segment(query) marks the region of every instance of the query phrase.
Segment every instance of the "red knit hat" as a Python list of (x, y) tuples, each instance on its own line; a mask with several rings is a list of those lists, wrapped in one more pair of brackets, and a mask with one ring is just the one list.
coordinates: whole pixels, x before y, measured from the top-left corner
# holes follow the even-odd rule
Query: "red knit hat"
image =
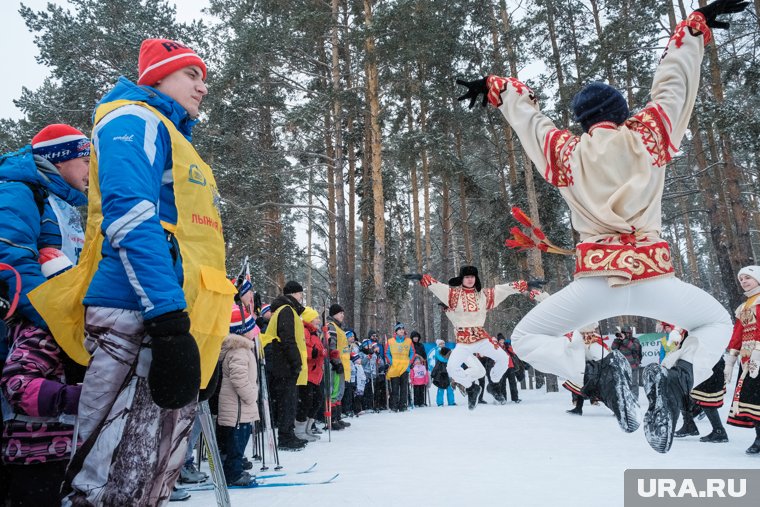
[(32, 140), (32, 150), (35, 155), (41, 156), (54, 164), (77, 158), (90, 156), (90, 141), (88, 137), (76, 128), (65, 124), (52, 124), (45, 127), (34, 136)]
[(201, 68), (204, 81), (207, 75), (207, 68), (202, 59), (190, 48), (178, 42), (166, 39), (145, 39), (141, 45), (138, 64), (139, 77), (137, 83), (141, 85), (153, 86), (160, 80), (172, 73), (187, 66), (196, 65)]

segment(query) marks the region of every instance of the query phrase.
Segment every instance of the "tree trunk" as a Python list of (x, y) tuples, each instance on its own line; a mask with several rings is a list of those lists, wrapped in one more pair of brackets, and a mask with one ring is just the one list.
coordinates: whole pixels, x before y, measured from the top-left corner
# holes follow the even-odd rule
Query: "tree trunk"
[[(411, 206), (412, 210), (412, 219), (414, 234), (416, 269), (416, 273), (423, 273), (423, 253), (421, 231), (419, 205), (419, 188), (417, 172), (417, 159), (411, 155), (409, 168), (410, 170), (411, 184), (412, 188), (411, 194), (412, 202)], [(412, 290), (414, 294), (415, 306), (415, 319), (421, 329), (422, 336), (426, 338), (429, 330), (425, 329), (427, 321), (425, 317), (427, 309), (423, 302), (424, 300), (424, 293), (428, 291), (418, 284)], [(405, 103), (407, 111), (407, 127), (410, 137), (414, 134), (415, 129), (414, 124), (414, 117), (411, 98), (411, 94), (408, 90), (406, 94)], [(407, 69), (405, 73), (408, 84), (411, 79)], [(414, 149), (411, 150), (413, 154)]]
[[(346, 144), (348, 163), (348, 218), (347, 241), (347, 262), (346, 299), (343, 305), (345, 312), (345, 320), (353, 325), (356, 323), (355, 316), (356, 298), (355, 293), (356, 285), (355, 281), (356, 275), (356, 161), (355, 119), (355, 110), (351, 107), (346, 121), (348, 134)], [(352, 90), (354, 86), (352, 74), (351, 57), (351, 50), (350, 45), (343, 53), (345, 61), (344, 65), (345, 71), (346, 88)], [(344, 5), (344, 17), (343, 26), (347, 27), (349, 23), (348, 1)]]
[[(448, 174), (444, 172), (442, 178), (441, 225), (441, 263), (440, 272), (443, 276), (447, 276), (453, 272), (451, 264), (451, 258), (449, 246), (451, 229), (451, 222), (450, 218), (451, 214), (449, 184)], [(450, 340), (449, 326), (449, 322), (445, 312), (440, 311), (440, 338), (446, 341)], [(433, 313), (431, 306), (430, 313)]]
[(337, 279), (336, 226), (336, 206), (334, 165), (335, 161), (335, 151), (332, 143), (330, 113), (326, 111), (325, 116), (325, 128), (324, 132), (327, 163), (328, 217), (328, 268), (329, 290), (330, 297), (332, 301), (336, 301), (338, 296), (337, 291)]
[(388, 329), (388, 321), (385, 281), (385, 206), (382, 173), (382, 142), (379, 117), (380, 109), (378, 73), (372, 15), (373, 0), (364, 0), (364, 9), (366, 32), (365, 46), (366, 56), (365, 72), (370, 114), (372, 183), (373, 197), (374, 225), (374, 253), (373, 270), (374, 288), (376, 295), (376, 314), (378, 321), (383, 330)]
[[(724, 180), (735, 231), (735, 243), (731, 252), (734, 266), (737, 271), (744, 266), (754, 264), (754, 258), (750, 236), (748, 209), (742, 198), (740, 184), (742, 180), (741, 169), (737, 166), (733, 153), (732, 142), (729, 135), (725, 132), (719, 132), (721, 151), (725, 165), (724, 170), (725, 180)], [(708, 46), (708, 52), (710, 59), (710, 68), (712, 91), (715, 101), (720, 108), (725, 102), (718, 54), (716, 45), (714, 43)], [(700, 8), (707, 4), (706, 0), (699, 0)]]
[[(460, 227), (462, 234), (464, 246), (465, 264), (471, 265), (473, 261), (473, 253), (471, 239), (469, 229), (469, 220), (467, 202), (467, 190), (465, 178), (464, 169), (459, 171), (459, 194), (460, 216)], [(460, 129), (456, 129), (455, 144), (456, 156), (461, 163), (464, 167), (462, 155), (462, 134)]]
[(342, 92), (339, 48), (340, 42), (338, 35), (340, 0), (332, 0), (331, 56), (331, 74), (333, 109), (334, 162), (333, 164), (334, 172), (335, 200), (337, 231), (337, 294), (338, 300), (342, 305), (346, 304), (348, 297), (347, 290), (349, 284), (353, 282), (353, 277), (348, 268), (348, 250), (346, 224), (344, 189), (343, 136), (343, 110), (340, 97)]
[[(421, 157), (423, 177), (423, 202), (425, 245), (424, 267), (427, 272), (431, 271), (432, 253), (431, 218), (430, 217), (430, 166), (427, 148), (424, 144), (421, 150)], [(425, 309), (426, 322), (425, 326), (426, 332), (432, 333), (434, 328), (432, 307), (433, 303), (432, 294), (426, 289), (423, 294), (423, 302)], [(427, 103), (424, 97), (420, 97), (420, 124), (421, 134), (425, 135), (427, 132)], [(420, 77), (424, 78), (423, 71), (424, 67), (420, 63)]]

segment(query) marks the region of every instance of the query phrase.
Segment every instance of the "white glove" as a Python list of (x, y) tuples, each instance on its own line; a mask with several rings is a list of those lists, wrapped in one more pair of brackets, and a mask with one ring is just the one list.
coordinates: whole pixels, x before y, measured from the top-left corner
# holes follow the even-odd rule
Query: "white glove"
[(737, 360), (737, 356), (729, 353), (726, 353), (724, 356), (725, 363), (724, 372), (724, 383), (728, 384), (731, 382), (733, 370), (735, 364)]
[(760, 349), (754, 349), (750, 355), (749, 366), (748, 365), (749, 370), (749, 374), (751, 378), (757, 378), (760, 371)]
[(680, 328), (675, 329), (669, 333), (667, 341), (668, 346), (672, 346), (674, 344), (680, 344), (681, 340), (682, 340), (682, 336), (680, 332)]

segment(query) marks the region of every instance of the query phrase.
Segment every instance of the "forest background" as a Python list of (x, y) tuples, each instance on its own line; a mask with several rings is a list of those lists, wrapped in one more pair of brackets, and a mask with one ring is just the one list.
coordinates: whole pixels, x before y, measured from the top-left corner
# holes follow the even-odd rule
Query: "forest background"
[[(69, 123), (89, 133), (94, 106), (121, 74), (135, 81), (140, 42), (147, 37), (174, 38), (196, 49), (209, 65), (208, 92), (193, 140), (200, 154), (213, 167), (220, 188), (230, 275), (236, 274), (245, 255), (251, 257), (253, 283), (266, 302), (276, 296), (288, 278), (302, 281), (307, 302), (320, 310), (335, 301), (345, 307), (347, 323), (363, 337), (370, 328), (389, 335), (393, 323), (401, 320), (428, 340), (454, 336), (440, 305), (423, 289), (401, 277), (406, 272), (428, 273), (445, 282), (464, 264), (478, 265), (484, 286), (519, 279), (546, 279), (551, 293), (571, 282), (574, 259), (540, 252), (518, 253), (503, 246), (514, 222), (510, 208), (519, 205), (559, 245), (571, 249), (574, 241), (568, 209), (557, 192), (533, 168), (510, 127), (495, 108), (469, 110), (455, 99), (463, 90), (454, 80), (492, 74), (520, 77), (537, 93), (543, 111), (559, 125), (581, 133), (568, 108), (573, 95), (590, 81), (604, 80), (624, 92), (634, 112), (647, 103), (653, 73), (674, 25), (706, 1), (632, 0), (210, 0), (201, 20), (178, 23), (174, 6), (165, 0), (69, 0), (65, 6), (50, 4), (43, 11), (22, 6), (20, 12), (39, 49), (39, 62), (49, 68), (50, 75), (38, 89), (25, 89), (14, 101), (24, 118), (0, 120), (0, 151), (18, 150), (46, 123)], [(760, 244), (759, 181), (760, 143), (760, 0), (732, 20), (730, 31), (717, 31), (706, 52), (698, 101), (680, 152), (668, 165), (663, 207), (663, 235), (671, 244), (676, 275), (710, 292), (731, 310), (743, 300), (735, 275), (743, 265), (754, 264)], [(489, 316), (488, 331), (508, 334), (533, 303), (515, 295)], [(654, 330), (653, 321), (623, 316), (601, 323), (605, 333), (614, 325), (633, 324), (642, 332)]]

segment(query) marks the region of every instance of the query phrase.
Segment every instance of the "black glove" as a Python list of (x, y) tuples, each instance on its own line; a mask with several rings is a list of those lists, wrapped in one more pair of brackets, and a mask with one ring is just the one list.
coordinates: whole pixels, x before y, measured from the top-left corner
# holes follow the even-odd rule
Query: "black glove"
[(312, 350), (311, 354), (311, 358), (314, 359), (318, 358), (319, 354), (317, 347), (313, 347)]
[(486, 107), (488, 102), (487, 99), (488, 93), (488, 89), (485, 76), (480, 79), (472, 81), (467, 81), (460, 79), (455, 80), (457, 84), (467, 87), (469, 91), (456, 99), (459, 101), (470, 99), (469, 108), (473, 108), (479, 95), (483, 93), (482, 107)]
[(421, 281), (423, 277), (423, 275), (418, 273), (405, 273), (403, 276), (406, 280), (411, 281)]
[(543, 285), (547, 283), (546, 281), (542, 279), (537, 279), (539, 280), (532, 280), (528, 282), (527, 281), (527, 285), (528, 289), (541, 289)]
[(185, 311), (178, 310), (144, 321), (145, 331), (151, 336), (152, 360), (148, 376), (148, 382), (153, 400), (160, 408), (173, 409), (181, 408), (197, 400), (200, 386), (200, 357), (198, 348), (194, 338), (190, 333), (190, 319)]
[(708, 27), (715, 29), (728, 29), (731, 24), (727, 21), (716, 21), (717, 16), (724, 14), (728, 14), (742, 12), (750, 2), (738, 0), (717, 0), (705, 6), (695, 10), (695, 12), (700, 12), (705, 16)]
[(218, 361), (206, 388), (200, 389), (198, 397), (198, 402), (207, 401), (213, 396), (217, 389), (220, 377), (220, 364)]

